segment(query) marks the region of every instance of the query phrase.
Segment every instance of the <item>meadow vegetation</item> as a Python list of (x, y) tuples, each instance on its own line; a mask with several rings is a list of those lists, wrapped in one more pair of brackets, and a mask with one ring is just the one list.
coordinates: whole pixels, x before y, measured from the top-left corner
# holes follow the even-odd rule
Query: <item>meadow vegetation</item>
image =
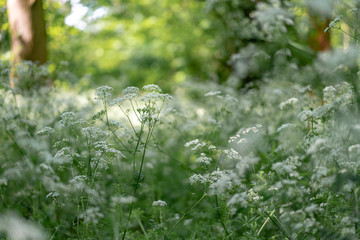
[[(232, 37), (242, 39), (238, 44), (239, 50), (228, 59), (229, 69), (226, 81), (200, 81), (192, 77), (180, 83), (173, 82), (167, 94), (155, 83), (120, 88), (109, 84), (81, 91), (65, 87), (39, 87), (35, 90), (27, 90), (41, 79), (53, 79), (66, 82), (66, 78), (77, 78), (66, 69), (53, 71), (47, 67), (25, 62), (20, 68), (18, 80), (26, 86), (22, 89), (10, 87), (10, 66), (5, 60), (0, 63), (0, 210), (0, 239), (22, 240), (29, 239), (157, 239), (161, 240), (180, 239), (289, 239), (359, 239), (360, 235), (360, 161), (360, 126), (359, 53), (356, 24), (353, 20), (354, 14), (358, 14), (357, 1), (350, 0), (343, 16), (334, 19), (325, 31), (330, 31), (338, 42), (346, 35), (345, 47), (338, 45), (329, 51), (315, 52), (296, 43), (291, 39), (301, 26), (301, 17), (297, 15), (297, 1), (267, 1), (257, 3), (249, 18), (241, 18), (237, 24), (247, 27)], [(243, 1), (207, 1), (207, 11), (228, 11), (228, 3), (241, 5)], [(230, 25), (228, 31), (236, 27)]]

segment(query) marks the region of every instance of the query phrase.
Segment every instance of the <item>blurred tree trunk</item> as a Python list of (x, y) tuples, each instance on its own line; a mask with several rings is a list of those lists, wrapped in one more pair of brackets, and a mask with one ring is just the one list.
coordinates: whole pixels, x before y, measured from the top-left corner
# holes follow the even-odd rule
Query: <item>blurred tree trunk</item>
[[(23, 60), (28, 60), (40, 64), (45, 63), (47, 58), (46, 43), (46, 36), (44, 15), (43, 11), (42, 0), (8, 0), (7, 5), (11, 37), (12, 62), (14, 66)], [(12, 72), (12, 77), (17, 73)]]
[(309, 40), (309, 44), (312, 49), (316, 51), (325, 51), (330, 49), (331, 48), (330, 35), (330, 31), (324, 32), (327, 27), (329, 26), (330, 20), (326, 18), (317, 17), (313, 15), (310, 14), (311, 22), (312, 22), (313, 30), (310, 36)]

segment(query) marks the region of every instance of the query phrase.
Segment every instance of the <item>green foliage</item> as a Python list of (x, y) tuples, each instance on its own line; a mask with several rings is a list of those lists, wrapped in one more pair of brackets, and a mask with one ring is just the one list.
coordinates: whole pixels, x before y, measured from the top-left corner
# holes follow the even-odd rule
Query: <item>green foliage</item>
[[(10, 66), (4, 62), (0, 66), (0, 79), (3, 86), (0, 93), (0, 238), (17, 239), (258, 239), (359, 239), (360, 131), (359, 49), (356, 41), (345, 42), (345, 48), (335, 48), (327, 52), (315, 53), (292, 38), (299, 29), (296, 2), (273, 0), (244, 5), (250, 1), (207, 1), (207, 11), (243, 12), (241, 23), (245, 23), (253, 39), (238, 35), (228, 41), (240, 40), (236, 48), (221, 50), (221, 44), (216, 46), (232, 66), (226, 83), (202, 82), (194, 79), (172, 86), (172, 96), (163, 92), (158, 85), (148, 84), (141, 88), (135, 86), (122, 89), (108, 85), (80, 93), (64, 88), (40, 88), (38, 92), (21, 95), (9, 85)], [(64, 84), (69, 73), (66, 64), (39, 67), (28, 63), (19, 66), (19, 80), (25, 83), (44, 78), (55, 79)], [(141, 21), (147, 21), (156, 9), (149, 6), (150, 2), (141, 1), (137, 7), (127, 2), (130, 11), (117, 13), (124, 17), (120, 22), (133, 20), (132, 12), (146, 13)], [(149, 22), (147, 27), (133, 30), (142, 38), (139, 45), (156, 41), (151, 34), (162, 36)], [(350, 19), (343, 17), (349, 26), (348, 33), (357, 37), (357, 25)], [(159, 60), (168, 50), (160, 51), (150, 48), (150, 55), (160, 52)], [(337, 20), (329, 26), (332, 33), (339, 24), (345, 23)], [(99, 22), (114, 22), (115, 15), (104, 18)], [(115, 34), (111, 23), (103, 25), (110, 27), (109, 34)], [(147, 63), (136, 67), (147, 72)], [(165, 1), (161, 6), (171, 8), (170, 3)], [(316, 7), (325, 6), (326, 1), (320, 1)], [(223, 31), (230, 35), (232, 27)], [(169, 55), (167, 59), (172, 60), (175, 56)], [(358, 4), (355, 0), (346, 4)], [(183, 2), (189, 8), (191, 3)], [(103, 73), (94, 69), (95, 74)], [(75, 34), (86, 34), (80, 31)]]

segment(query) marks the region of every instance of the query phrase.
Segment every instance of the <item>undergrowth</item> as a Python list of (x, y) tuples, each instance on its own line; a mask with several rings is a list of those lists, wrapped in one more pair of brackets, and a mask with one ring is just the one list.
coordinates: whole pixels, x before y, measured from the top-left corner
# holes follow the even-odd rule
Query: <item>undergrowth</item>
[[(162, 92), (158, 85), (147, 85), (141, 88), (129, 87), (123, 90), (102, 86), (93, 91), (78, 93), (57, 89), (44, 88), (32, 93), (22, 94), (9, 86), (10, 67), (1, 64), (0, 116), (0, 239), (230, 239), (360, 239), (359, 216), (360, 93), (359, 89), (358, 48), (338, 49), (319, 54), (310, 64), (301, 65), (285, 45), (268, 51), (251, 43), (230, 59), (235, 71), (227, 84), (205, 84), (192, 81), (174, 87), (172, 96)], [(260, 69), (265, 70), (259, 77), (261, 81), (255, 81), (238, 90), (233, 84)], [(273, 39), (291, 23), (286, 17), (271, 28), (282, 30), (275, 33), (265, 32), (265, 38)], [(259, 23), (268, 24), (263, 18), (268, 8), (263, 3), (255, 16)], [(40, 78), (47, 78), (45, 69)]]

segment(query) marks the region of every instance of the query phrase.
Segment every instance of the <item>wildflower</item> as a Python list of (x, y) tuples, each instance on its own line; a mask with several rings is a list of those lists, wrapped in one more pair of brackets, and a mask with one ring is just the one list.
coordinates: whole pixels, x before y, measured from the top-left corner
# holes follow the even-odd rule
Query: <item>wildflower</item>
[(186, 145), (183, 145), (187, 148), (192, 147), (190, 146), (195, 146), (190, 150), (194, 151), (198, 149), (199, 147), (203, 147), (207, 145), (205, 144), (207, 143), (201, 142), (197, 139), (190, 141), (184, 144)]
[(129, 87), (128, 87), (121, 92), (125, 95), (128, 94), (132, 94), (137, 95), (139, 91), (139, 88), (131, 86)]
[(200, 174), (195, 174), (193, 175), (189, 178), (190, 184), (193, 184), (198, 182), (202, 184), (206, 183), (207, 181), (208, 183), (208, 179), (202, 175)]
[(167, 203), (165, 201), (159, 200), (158, 201), (154, 201), (152, 205), (155, 207), (163, 207), (167, 206)]
[(145, 85), (142, 89), (146, 91), (156, 92), (160, 92), (158, 93), (162, 92), (161, 88), (157, 85), (153, 84), (148, 84), (150, 85)]
[(360, 144), (356, 144), (351, 146), (348, 148), (348, 150), (351, 154), (352, 152), (359, 153), (360, 151)]
[(329, 102), (332, 99), (334, 99), (336, 93), (336, 89), (332, 86), (327, 86), (327, 87), (323, 89), (323, 94), (324, 100), (325, 102)]
[(73, 125), (75, 121), (75, 113), (71, 112), (65, 112), (60, 116), (61, 118), (60, 122), (59, 120), (60, 127), (64, 127)]
[(205, 97), (214, 96), (220, 95), (222, 92), (220, 91), (211, 91), (209, 92), (204, 95)]
[(255, 201), (255, 202), (261, 199), (263, 197), (259, 196), (256, 192), (255, 193), (253, 189), (249, 189), (247, 196), (250, 202), (251, 201)]
[(241, 157), (237, 151), (232, 148), (224, 150), (224, 152), (227, 156), (228, 159), (241, 159)]
[(196, 160), (197, 163), (208, 165), (211, 163), (212, 159), (208, 157), (207, 157), (205, 153), (201, 153), (201, 156), (198, 158)]
[(210, 175), (210, 181), (211, 183), (209, 187), (210, 191), (210, 194), (222, 194), (227, 190), (228, 190), (232, 189), (233, 185), (232, 180), (235, 176), (233, 172), (230, 170), (221, 170), (218, 168), (217, 170), (212, 172)]
[(101, 99), (101, 100), (110, 98), (111, 96), (110, 90), (111, 91), (115, 90), (111, 87), (105, 85), (105, 86), (98, 87), (96, 90), (95, 97), (95, 99)]
[(36, 225), (14, 214), (10, 213), (2, 215), (0, 215), (0, 232), (5, 233), (7, 237), (7, 239), (19, 240), (23, 240), (27, 239), (32, 240), (37, 240), (48, 239), (44, 233), (41, 228), (40, 228)]
[(101, 213), (99, 207), (91, 207), (93, 208), (88, 208), (84, 213), (80, 214), (80, 217), (83, 217), (85, 223), (89, 223), (98, 224), (100, 218), (104, 218), (104, 214)]
[(287, 123), (285, 124), (284, 124), (278, 128), (276, 132), (279, 132), (287, 128), (293, 127), (296, 125), (288, 123)]
[(234, 136), (230, 137), (229, 142), (229, 143), (233, 142), (238, 139), (239, 139), (237, 143), (239, 144), (241, 143), (245, 143), (248, 141), (244, 138), (240, 138), (243, 136), (241, 135), (246, 135), (251, 132), (255, 133), (259, 132), (260, 128), (262, 128), (262, 126), (261, 124), (257, 124), (253, 127), (245, 128), (246, 129), (241, 129), (240, 128), (239, 133)]
[(54, 133), (55, 131), (56, 130), (50, 127), (45, 127), (43, 128), (35, 134), (38, 135), (49, 135)]
[(284, 108), (285, 107), (289, 105), (290, 105), (294, 106), (298, 101), (298, 99), (296, 98), (291, 98), (283, 102), (281, 102), (279, 106), (282, 111)]

